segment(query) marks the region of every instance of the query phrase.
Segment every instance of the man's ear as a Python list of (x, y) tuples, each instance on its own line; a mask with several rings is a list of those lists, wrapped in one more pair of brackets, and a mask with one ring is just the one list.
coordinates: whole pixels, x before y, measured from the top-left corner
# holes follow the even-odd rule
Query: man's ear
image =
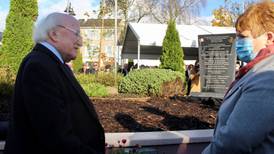
[(59, 32), (53, 29), (54, 30), (50, 30), (48, 33), (48, 36), (51, 41), (56, 42), (58, 41), (60, 36)]
[(267, 45), (271, 45), (274, 44), (274, 32), (267, 32)]

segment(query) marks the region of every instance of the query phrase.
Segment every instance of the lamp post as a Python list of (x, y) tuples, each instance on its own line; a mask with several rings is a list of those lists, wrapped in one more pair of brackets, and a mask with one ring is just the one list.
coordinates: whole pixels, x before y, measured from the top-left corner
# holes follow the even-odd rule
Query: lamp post
[(68, 0), (67, 1), (67, 6), (65, 10), (63, 11), (69, 14), (70, 15), (75, 16), (76, 15), (71, 5), (71, 2)]
[(117, 61), (116, 63), (117, 59), (117, 55), (119, 59), (118, 47), (117, 44), (117, 0), (115, 0), (115, 38), (114, 43), (115, 49), (114, 53), (115, 52), (114, 60), (115, 64), (115, 85), (117, 82)]
[(101, 28), (100, 35), (100, 46), (99, 44), (100, 48), (99, 54), (98, 65), (100, 71), (102, 66), (101, 64), (103, 59), (103, 48), (104, 44), (103, 40), (104, 24), (105, 8), (105, 0), (102, 0), (101, 8), (102, 12), (101, 17), (100, 15), (101, 21), (101, 26), (100, 30)]

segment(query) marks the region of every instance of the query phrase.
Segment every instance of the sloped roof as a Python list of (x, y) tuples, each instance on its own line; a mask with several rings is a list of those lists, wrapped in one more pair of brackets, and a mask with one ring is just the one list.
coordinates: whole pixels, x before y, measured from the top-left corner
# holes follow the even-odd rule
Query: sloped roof
[[(80, 22), (80, 27), (101, 27), (102, 23), (102, 20), (100, 19), (86, 19), (88, 20), (82, 19), (77, 20)], [(114, 27), (115, 25), (115, 19), (104, 19), (104, 27)], [(118, 25), (121, 21), (121, 19), (118, 19), (117, 21)]]
[[(207, 26), (187, 25), (177, 25), (176, 27), (178, 31), (180, 38), (182, 48), (183, 47), (198, 47), (198, 35), (211, 34), (235, 33), (235, 28), (231, 27), (217, 27)], [(164, 38), (166, 34), (167, 25), (165, 24), (148, 24), (130, 23), (129, 26), (134, 32), (137, 37), (138, 37), (140, 41), (140, 45), (149, 46), (162, 46), (162, 43)]]
[[(138, 40), (140, 47), (140, 55), (141, 59), (159, 59), (161, 52), (162, 43), (164, 38), (166, 34), (167, 24), (156, 24), (134, 23), (129, 23), (127, 27), (125, 38), (123, 43), (122, 54), (122, 58), (128, 58), (137, 59), (138, 45)], [(181, 47), (184, 48), (185, 59), (193, 59), (197, 58), (198, 54), (198, 35), (215, 34), (222, 34), (235, 33), (235, 28), (231, 27), (216, 27), (208, 26), (186, 25), (176, 25), (176, 30), (177, 28), (179, 34), (181, 43)]]

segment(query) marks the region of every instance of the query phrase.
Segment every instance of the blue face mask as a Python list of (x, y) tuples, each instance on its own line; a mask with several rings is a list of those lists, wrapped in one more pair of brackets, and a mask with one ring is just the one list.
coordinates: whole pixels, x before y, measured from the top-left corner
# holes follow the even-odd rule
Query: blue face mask
[(253, 47), (252, 40), (249, 38), (237, 38), (236, 41), (236, 46), (235, 44), (236, 49), (236, 53), (239, 59), (242, 61), (247, 63), (254, 59), (256, 56), (253, 52)]

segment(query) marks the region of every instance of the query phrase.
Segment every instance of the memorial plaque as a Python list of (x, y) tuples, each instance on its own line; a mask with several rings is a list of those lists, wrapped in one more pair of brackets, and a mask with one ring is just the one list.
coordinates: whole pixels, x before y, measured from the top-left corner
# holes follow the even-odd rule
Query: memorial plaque
[(232, 81), (234, 80), (235, 74), (236, 54), (234, 50), (234, 45), (235, 45), (234, 41), (236, 36), (235, 34), (216, 34), (212, 35), (198, 35), (199, 45), (199, 56), (200, 72), (201, 92), (210, 93), (216, 93), (224, 95)]

